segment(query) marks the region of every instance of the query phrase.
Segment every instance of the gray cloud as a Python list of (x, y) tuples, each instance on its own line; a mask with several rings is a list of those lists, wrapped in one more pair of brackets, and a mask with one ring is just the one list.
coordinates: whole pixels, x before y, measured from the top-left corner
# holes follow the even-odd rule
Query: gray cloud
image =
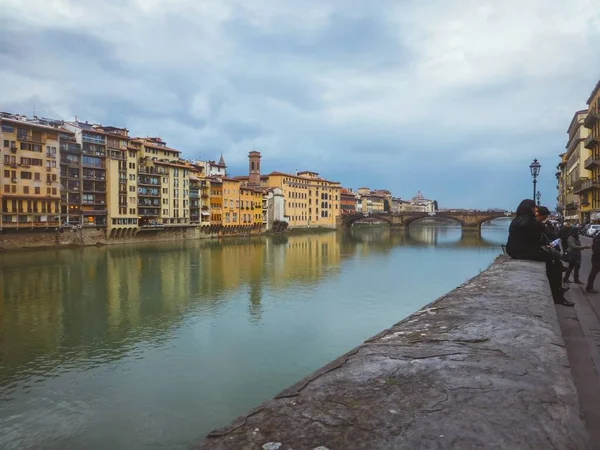
[(530, 193), (527, 166), (535, 156), (543, 162), (541, 188), (546, 199), (554, 198), (554, 167), (567, 139), (565, 131), (574, 111), (583, 106), (600, 70), (600, 11), (592, 0), (561, 2), (507, 0), (500, 5), (492, 0), (370, 3), (357, 0), (282, 2), (256, 0), (250, 4), (239, 0), (139, 0), (98, 2), (83, 0), (5, 0), (0, 15), (3, 25), (0, 31), (0, 109), (31, 114), (34, 104), (39, 115), (81, 119), (128, 127), (134, 135), (159, 135), (190, 157), (217, 158), (222, 151), (233, 172), (245, 172), (247, 151), (254, 146), (263, 153), (264, 169), (290, 170), (310, 168), (352, 187), (367, 185), (391, 188), (398, 196), (411, 196), (418, 188), (448, 206), (511, 206)]

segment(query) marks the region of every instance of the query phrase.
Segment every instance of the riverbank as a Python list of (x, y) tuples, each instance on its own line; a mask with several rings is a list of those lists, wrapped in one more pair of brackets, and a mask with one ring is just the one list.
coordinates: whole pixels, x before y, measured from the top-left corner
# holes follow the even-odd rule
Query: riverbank
[(149, 242), (176, 242), (203, 239), (212, 239), (253, 237), (265, 235), (274, 236), (289, 236), (324, 233), (335, 231), (335, 229), (319, 227), (313, 228), (300, 228), (288, 229), (282, 232), (248, 230), (240, 232), (224, 231), (213, 232), (211, 227), (174, 227), (172, 228), (140, 230), (134, 235), (112, 238), (107, 238), (105, 229), (99, 228), (65, 229), (59, 231), (53, 230), (43, 230), (5, 231), (0, 234), (0, 252), (13, 252), (49, 249), (53, 250), (95, 246), (133, 244)]
[(486, 271), (317, 371), (226, 427), (212, 432), (196, 449), (266, 448), (266, 444), (281, 450), (296, 448), (469, 448), (591, 448), (590, 438), (580, 416), (580, 406), (556, 313), (542, 264), (499, 257)]

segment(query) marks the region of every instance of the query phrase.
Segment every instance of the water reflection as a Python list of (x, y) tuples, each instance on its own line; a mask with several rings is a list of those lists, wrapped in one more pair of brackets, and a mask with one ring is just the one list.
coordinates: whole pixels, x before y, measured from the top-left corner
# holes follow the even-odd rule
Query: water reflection
[(182, 244), (156, 244), (8, 254), (0, 255), (0, 303), (2, 322), (0, 346), (0, 381), (7, 381), (17, 373), (42, 374), (56, 364), (73, 358), (94, 365), (99, 352), (103, 352), (103, 358), (118, 358), (138, 340), (160, 342), (193, 305), (194, 313), (209, 314), (222, 307), (228, 292), (242, 290), (247, 298), (249, 315), (254, 322), (261, 319), (264, 284), (281, 289), (300, 282), (306, 287), (338, 272), (341, 261), (356, 254), (363, 256), (390, 252), (398, 246), (465, 248), (480, 247), (497, 247), (502, 241), (482, 237), (476, 233), (461, 233), (458, 227), (422, 226), (413, 228), (407, 233), (393, 231), (386, 227), (356, 229), (350, 232), (271, 238), (231, 239), (220, 241), (199, 241)]
[[(423, 226), (411, 228), (409, 233), (399, 233), (383, 227), (319, 234), (117, 246), (68, 250), (0, 254), (0, 400), (6, 405), (0, 418), (0, 448), (58, 448), (144, 448), (152, 444), (162, 448), (183, 448), (212, 426), (218, 426), (381, 329), (415, 309), (448, 288), (462, 283), (465, 275), (490, 262), (507, 232), (502, 225), (485, 229), (481, 237), (461, 233), (458, 227)], [(446, 275), (431, 292), (417, 277), (426, 277), (449, 257), (467, 264), (466, 272)], [(148, 432), (146, 415), (164, 415), (165, 423)], [(127, 409), (129, 420), (139, 415), (136, 427), (111, 415)], [(403, 289), (376, 279), (406, 279)], [(413, 258), (421, 258), (422, 272), (413, 272)], [(411, 253), (411, 249), (433, 249), (438, 254)], [(458, 257), (457, 250), (487, 251)], [(53, 424), (62, 417), (71, 426)], [(398, 294), (411, 301), (398, 305)], [(170, 392), (159, 400), (155, 390)], [(51, 446), (47, 440), (50, 433), (57, 439)], [(61, 408), (71, 404), (68, 414)]]

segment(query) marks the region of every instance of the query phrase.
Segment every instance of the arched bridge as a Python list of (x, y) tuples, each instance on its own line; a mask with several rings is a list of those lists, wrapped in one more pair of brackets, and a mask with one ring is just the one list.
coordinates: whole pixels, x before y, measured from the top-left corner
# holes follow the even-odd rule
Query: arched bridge
[(338, 227), (350, 227), (357, 221), (368, 219), (374, 219), (389, 223), (391, 227), (404, 229), (414, 222), (425, 218), (434, 219), (448, 219), (453, 220), (459, 223), (464, 231), (480, 231), (482, 224), (498, 218), (508, 217), (512, 217), (513, 213), (501, 212), (481, 211), (467, 210), (469, 211), (457, 210), (452, 210), (448, 211), (437, 211), (433, 213), (418, 212), (390, 213), (379, 213), (366, 215), (361, 213), (344, 215), (338, 217)]

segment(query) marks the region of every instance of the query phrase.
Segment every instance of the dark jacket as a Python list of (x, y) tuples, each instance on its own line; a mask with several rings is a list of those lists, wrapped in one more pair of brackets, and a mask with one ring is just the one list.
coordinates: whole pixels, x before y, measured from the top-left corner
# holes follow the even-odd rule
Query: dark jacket
[(572, 255), (572, 259), (570, 262), (575, 265), (581, 265), (582, 250), (586, 247), (580, 243), (579, 233), (575, 231), (571, 233), (571, 234), (568, 238), (568, 244), (569, 248), (568, 253)]
[(600, 262), (600, 234), (596, 235), (593, 239), (592, 248), (592, 258), (591, 258), (593, 262)]
[(570, 227), (562, 227), (559, 232), (559, 236), (558, 236), (561, 240), (562, 247), (564, 252), (566, 252), (568, 248), (568, 238), (571, 234), (572, 230)]
[(550, 255), (542, 249), (542, 240), (545, 230), (544, 226), (536, 220), (533, 210), (535, 203), (533, 200), (523, 200), (517, 209), (516, 213), (517, 215), (512, 221), (509, 228), (509, 234), (506, 249), (507, 254), (515, 259), (521, 259), (539, 261), (547, 261)]
[(555, 240), (559, 237), (559, 234), (555, 227), (549, 222), (544, 223), (544, 234), (546, 235), (548, 242), (549, 243)]

